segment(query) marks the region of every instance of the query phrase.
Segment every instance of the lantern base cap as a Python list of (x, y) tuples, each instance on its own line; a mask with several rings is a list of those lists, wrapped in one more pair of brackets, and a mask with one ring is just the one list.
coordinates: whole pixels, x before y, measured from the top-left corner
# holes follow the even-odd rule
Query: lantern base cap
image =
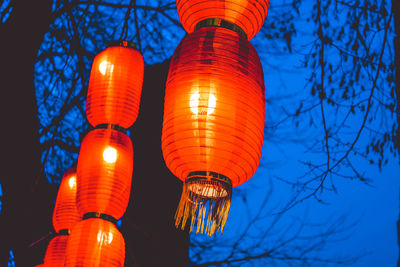
[(184, 230), (187, 221), (191, 216), (190, 232), (196, 227), (196, 233), (206, 234), (212, 236), (220, 231), (222, 233), (227, 219), (230, 207), (232, 192), (232, 183), (228, 177), (218, 174), (219, 173), (199, 171), (190, 173), (183, 186), (182, 196), (175, 215), (175, 226), (178, 228), (181, 223), (181, 229)]
[(118, 220), (112, 216), (107, 214), (96, 212), (88, 212), (84, 214), (82, 220), (85, 220), (93, 218), (97, 218), (105, 220), (110, 222), (116, 225)]
[(99, 124), (94, 127), (94, 129), (111, 129), (116, 130), (125, 134), (127, 134), (127, 129), (123, 127), (116, 124), (111, 124), (106, 123), (102, 124)]
[(206, 27), (220, 27), (231, 30), (237, 33), (241, 36), (246, 39), (248, 39), (246, 32), (240, 27), (237, 25), (226, 20), (219, 18), (208, 18), (201, 21), (195, 26), (195, 30)]

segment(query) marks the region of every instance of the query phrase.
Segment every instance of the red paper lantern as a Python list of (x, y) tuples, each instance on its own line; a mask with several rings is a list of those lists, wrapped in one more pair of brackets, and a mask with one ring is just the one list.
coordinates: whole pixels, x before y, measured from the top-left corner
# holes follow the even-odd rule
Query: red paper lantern
[(125, 243), (122, 235), (113, 223), (102, 219), (93, 218), (91, 219), (84, 220), (75, 225), (71, 232), (67, 246), (65, 266), (69, 266), (73, 267), (78, 266), (98, 266), (111, 267), (124, 266), (125, 248)]
[(191, 33), (195, 31), (196, 27), (200, 22), (205, 23), (214, 23), (210, 21), (205, 21), (208, 19), (222, 19), (238, 26), (246, 33), (249, 40), (253, 38), (259, 31), (263, 25), (268, 12), (269, 0), (210, 0), (206, 1), (202, 0), (177, 0), (176, 3), (180, 20), (183, 26), (188, 33)]
[(134, 47), (130, 42), (122, 41), (106, 49), (97, 55), (93, 61), (88, 90), (86, 111), (89, 122), (94, 126), (101, 124), (115, 124), (127, 128), (133, 124), (138, 115), (144, 70), (144, 63), (142, 55)]
[(72, 228), (81, 218), (76, 206), (76, 167), (73, 167), (66, 171), (63, 177), (60, 185), (58, 191), (55, 207), (53, 214), (53, 225), (56, 232), (58, 232), (61, 230), (67, 230)]
[(55, 237), (50, 241), (50, 242), (47, 248), (44, 260), (44, 265), (42, 266), (49, 267), (64, 266), (66, 251), (67, 244), (68, 240), (68, 235), (60, 235)]
[(224, 28), (204, 27), (190, 34), (181, 42), (172, 58), (166, 86), (162, 140), (162, 148), (166, 165), (176, 176), (185, 181), (181, 200), (176, 215), (176, 226), (182, 221), (183, 229), (189, 216), (192, 217), (191, 230), (197, 220), (197, 231), (212, 235), (223, 229), (229, 210), (231, 194), (231, 188), (239, 185), (251, 178), (258, 166), (263, 142), (265, 98), (262, 67), (258, 56), (253, 46), (236, 32)]
[(130, 138), (125, 134), (119, 131), (112, 129), (94, 129), (88, 133), (82, 141), (77, 168), (77, 206), (81, 215), (91, 212), (102, 213), (113, 217), (119, 219), (124, 213), (128, 204), (130, 192), (133, 166), (133, 148)]

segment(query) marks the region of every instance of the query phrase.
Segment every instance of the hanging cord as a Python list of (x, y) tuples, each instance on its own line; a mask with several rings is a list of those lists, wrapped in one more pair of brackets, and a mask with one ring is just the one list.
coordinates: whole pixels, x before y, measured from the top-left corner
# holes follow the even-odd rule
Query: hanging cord
[[(133, 7), (134, 1), (135, 0), (130, 0), (129, 6), (127, 12), (125, 16), (124, 26), (123, 26), (120, 38), (120, 40), (126, 40), (128, 35), (128, 23), (132, 7)], [(136, 5), (135, 3), (135, 7), (136, 9)]]
[(62, 229), (57, 232), (55, 232), (51, 231), (44, 235), (40, 238), (29, 245), (28, 248), (32, 248), (32, 247), (37, 245), (39, 243), (51, 237), (53, 237), (63, 235), (68, 235), (70, 234), (70, 230), (68, 229)]
[(29, 245), (28, 248), (31, 248), (37, 244), (45, 240), (50, 237), (54, 236), (55, 234), (56, 233), (51, 231), (49, 232), (48, 233), (44, 235), (40, 238)]
[(135, 4), (134, 13), (135, 23), (136, 31), (136, 35), (138, 47), (137, 47), (140, 52), (142, 52), (141, 42), (139, 26), (138, 21), (137, 9), (136, 0), (134, 0), (134, 6)]

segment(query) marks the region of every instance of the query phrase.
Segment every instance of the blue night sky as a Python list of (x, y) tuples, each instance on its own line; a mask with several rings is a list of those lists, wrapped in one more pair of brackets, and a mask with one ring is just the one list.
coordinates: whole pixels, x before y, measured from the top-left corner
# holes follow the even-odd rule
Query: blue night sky
[[(312, 71), (303, 67), (304, 54), (312, 49), (311, 45), (316, 36), (312, 34), (312, 24), (301, 17), (295, 23), (298, 34), (292, 42), (298, 44), (296, 53), (278, 54), (264, 54), (271, 44), (266, 42), (258, 35), (252, 41), (260, 55), (264, 69), (267, 101), (266, 108), (266, 133), (260, 166), (253, 178), (248, 182), (235, 190), (231, 210), (223, 236), (219, 236), (212, 241), (221, 245), (220, 249), (210, 250), (211, 255), (217, 255), (218, 260), (225, 259), (229, 254), (229, 244), (236, 242), (242, 233), (246, 233), (240, 244), (242, 250), (252, 251), (251, 255), (258, 255), (257, 246), (273, 247), (284, 240), (288, 240), (297, 232), (300, 240), (293, 241), (293, 247), (307, 245), (309, 238), (323, 233), (336, 232), (326, 237), (326, 242), (322, 242), (320, 248), (309, 254), (309, 258), (334, 259), (343, 259), (360, 258), (356, 261), (347, 261), (350, 266), (396, 266), (398, 258), (397, 222), (399, 218), (400, 206), (399, 158), (386, 152), (388, 163), (380, 169), (366, 160), (353, 154), (349, 156), (355, 168), (371, 180), (366, 185), (355, 179), (346, 179), (336, 175), (330, 176), (328, 184), (334, 184), (336, 191), (326, 190), (320, 195), (321, 203), (314, 198), (310, 198), (280, 215), (299, 188), (286, 182), (295, 183), (309, 169), (301, 162), (314, 161), (318, 162), (325, 159), (325, 153), (310, 153), (306, 146), (310, 139), (321, 140), (322, 119), (318, 111), (313, 114), (314, 123), (318, 126), (294, 127), (295, 122), (291, 121), (274, 129), (276, 133), (271, 133), (268, 127), (280, 120), (285, 111), (295, 111), (299, 105), (299, 100), (310, 98), (308, 79)], [(345, 142), (351, 142), (356, 134), (355, 130), (361, 125), (363, 116), (357, 115), (350, 119), (352, 126), (344, 137)], [(238, 266), (285, 266), (290, 264), (277, 261), (254, 260), (253, 262), (239, 262)], [(311, 14), (311, 6), (316, 1), (303, 1), (300, 10), (300, 15)], [(258, 221), (253, 222), (252, 226), (247, 229), (248, 225), (257, 214), (266, 196), (270, 196)], [(370, 141), (371, 135), (363, 131), (357, 145), (364, 148)], [(326, 117), (328, 121), (332, 118), (340, 118), (341, 114), (327, 108)], [(377, 117), (377, 121), (384, 119), (394, 122), (394, 117), (382, 112)], [(333, 50), (327, 50), (325, 56), (336, 61), (337, 53)], [(312, 262), (311, 266), (337, 266), (328, 262)], [(192, 241), (206, 242), (204, 238), (192, 235)], [(374, 40), (376, 47), (382, 44), (382, 35)], [(259, 243), (257, 237), (266, 233), (265, 239)], [(192, 248), (191, 256), (194, 260), (198, 251)], [(292, 260), (293, 266), (300, 266), (300, 262)], [(275, 9), (271, 2), (270, 16)], [(341, 173), (349, 173), (346, 169), (341, 168)], [(379, 130), (378, 123), (371, 125)], [(265, 230), (275, 223), (271, 230)], [(269, 27), (268, 21), (263, 27)], [(280, 256), (285, 256), (285, 250)], [(242, 257), (249, 256), (244, 253)]]

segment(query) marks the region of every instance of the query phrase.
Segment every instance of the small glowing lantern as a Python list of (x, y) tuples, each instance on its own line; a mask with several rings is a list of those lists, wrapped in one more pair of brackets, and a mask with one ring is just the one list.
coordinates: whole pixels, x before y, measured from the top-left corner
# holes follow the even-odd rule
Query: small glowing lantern
[(114, 224), (106, 220), (97, 218), (90, 218), (80, 222), (72, 229), (67, 246), (65, 266), (100, 266), (109, 267), (107, 266), (124, 267), (125, 249), (125, 243), (123, 237)]
[(66, 250), (68, 239), (68, 235), (58, 235), (51, 240), (47, 248), (44, 260), (44, 266), (47, 267), (64, 266), (65, 260)]
[(101, 213), (111, 216), (118, 219), (123, 215), (129, 202), (133, 165), (133, 148), (130, 138), (122, 132), (111, 128), (103, 129), (99, 128), (89, 132), (82, 141), (81, 148), (78, 160), (77, 173), (78, 178), (77, 183), (77, 206), (81, 215), (92, 212)]
[(264, 113), (265, 105), (263, 71), (259, 58), (254, 48), (247, 39), (234, 31), (219, 27), (204, 27), (188, 35), (180, 44), (172, 57), (166, 86), (162, 140), (163, 155), (168, 168), (184, 182), (182, 197), (176, 215), (176, 227), (181, 223), (183, 229), (188, 218), (192, 218), (190, 230), (197, 224), (197, 232), (205, 233), (212, 235), (223, 229), (229, 211), (232, 188), (245, 182), (252, 177), (258, 166), (261, 154), (264, 130)]
[(142, 87), (144, 68), (144, 62), (142, 56), (133, 43), (125, 41), (119, 42), (110, 42), (111, 46), (98, 54), (93, 61), (88, 90), (86, 111), (89, 122), (94, 126), (101, 124), (114, 124), (126, 128), (130, 127), (134, 122), (138, 115)]
[(250, 41), (260, 30), (268, 13), (269, 0), (210, 0), (206, 1), (202, 0), (177, 0), (176, 4), (180, 20), (185, 30), (189, 33), (194, 32), (199, 26), (214, 25), (214, 23), (220, 23), (225, 24), (225, 21), (229, 22), (233, 26), (235, 30), (239, 30), (245, 33)]
[(44, 260), (44, 266), (64, 266), (65, 254), (69, 232), (76, 223), (82, 219), (76, 207), (76, 193), (77, 189), (76, 184), (76, 167), (74, 166), (65, 172), (58, 190), (53, 217), (53, 225), (57, 234), (50, 242), (47, 248)]
[(73, 167), (66, 171), (63, 177), (60, 185), (58, 191), (55, 207), (53, 214), (53, 225), (56, 232), (63, 230), (71, 229), (81, 218), (76, 206), (76, 167)]

